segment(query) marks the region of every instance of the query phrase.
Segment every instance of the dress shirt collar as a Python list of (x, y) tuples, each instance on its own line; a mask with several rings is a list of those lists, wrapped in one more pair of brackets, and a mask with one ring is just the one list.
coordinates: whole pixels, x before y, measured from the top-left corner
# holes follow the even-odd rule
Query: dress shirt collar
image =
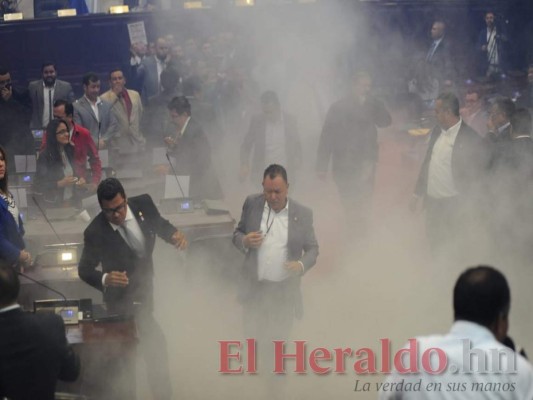
[(510, 126), (510, 122), (507, 122), (507, 123), (503, 125), (498, 128), (498, 133), (501, 133)]
[(441, 128), (442, 132), (443, 135), (448, 136), (451, 138), (455, 138), (457, 135), (461, 125), (462, 121), (462, 120), (460, 117), (459, 120), (457, 123), (446, 130)]
[(56, 82), (53, 83), (55, 84), (51, 87), (46, 86), (46, 82), (45, 84), (44, 79), (42, 82), (44, 90), (45, 89), (54, 90), (56, 85)]
[(95, 105), (100, 105), (98, 104), (102, 103), (102, 101), (100, 97), (98, 96), (96, 101), (94, 104), (85, 94), (84, 96), (85, 98), (89, 103), (90, 104), (94, 106)]
[[(289, 208), (289, 199), (287, 196), (287, 199), (286, 204), (284, 208), (278, 212), (274, 212), (275, 214), (279, 214), (285, 212), (289, 213), (288, 212)], [(264, 209), (269, 210), (270, 208), (269, 204), (268, 203), (265, 198)], [(274, 211), (273, 209), (272, 211)]]
[(189, 122), (191, 118), (190, 116), (189, 116), (186, 121), (180, 132), (180, 135), (178, 136), (182, 137), (188, 126)]
[[(125, 219), (124, 223), (126, 223), (131, 220), (135, 218), (131, 209), (129, 205), (127, 205), (127, 210)], [(115, 231), (121, 227), (121, 225), (117, 225), (110, 222), (109, 223), (110, 225), (114, 231)]]
[(11, 305), (0, 309), (0, 314), (3, 313), (17, 309), (21, 308), (20, 307), (20, 305), (16, 303)]
[(476, 323), (464, 320), (458, 320), (454, 322), (450, 331), (450, 334), (457, 336), (468, 338), (472, 337), (482, 339), (489, 339), (496, 340), (493, 333), (486, 327)]
[(433, 41), (434, 44), (435, 42), (435, 49), (439, 46), (442, 41), (444, 37), (443, 35), (441, 38), (440, 36), (440, 38)]

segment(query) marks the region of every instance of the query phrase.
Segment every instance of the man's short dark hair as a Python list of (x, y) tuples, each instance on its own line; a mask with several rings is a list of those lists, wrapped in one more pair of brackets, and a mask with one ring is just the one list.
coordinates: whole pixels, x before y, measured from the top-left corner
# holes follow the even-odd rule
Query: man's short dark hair
[(262, 104), (268, 104), (270, 103), (275, 104), (279, 106), (280, 104), (278, 96), (274, 91), (268, 90), (270, 91), (266, 91), (261, 95), (260, 100)]
[(514, 113), (516, 108), (515, 104), (510, 98), (506, 97), (500, 97), (495, 99), (493, 103), (501, 113), (505, 114), (505, 115), (508, 119), (512, 119), (511, 118)]
[(0, 308), (3, 308), (12, 304), (15, 303), (18, 297), (20, 285), (19, 279), (17, 274), (13, 267), (9, 266), (0, 266)]
[(462, 320), (474, 322), (484, 326), (488, 327), (502, 315), (507, 316), (510, 308), (510, 290), (506, 279), (504, 275), (493, 267), (480, 265), (480, 266), (470, 268), (461, 274), (456, 283), (454, 290), (454, 300), (453, 298), (455, 320)]
[(72, 102), (63, 99), (59, 99), (55, 101), (54, 101), (53, 105), (54, 109), (56, 107), (64, 106), (66, 116), (73, 116), (74, 112), (74, 108)]
[(523, 108), (519, 108), (514, 112), (512, 117), (511, 117), (510, 121), (514, 134), (531, 135), (532, 127), (532, 118), (530, 113), (527, 109)]
[(0, 75), (5, 75), (9, 73), (10, 73), (10, 71), (8, 67), (3, 65), (0, 65)]
[(89, 72), (85, 74), (82, 79), (82, 82), (84, 86), (88, 86), (91, 82), (94, 83), (100, 81), (100, 79), (96, 73), (92, 72)]
[(171, 111), (175, 111), (178, 115), (182, 115), (185, 113), (189, 115), (191, 115), (191, 106), (188, 100), (185, 96), (177, 96), (172, 99), (168, 105), (168, 109)]
[(122, 69), (120, 67), (116, 67), (112, 69), (111, 69), (109, 73), (109, 79), (111, 79), (111, 75), (116, 72), (120, 72), (123, 73)]
[(286, 183), (288, 183), (287, 173), (285, 168), (283, 166), (276, 164), (270, 164), (265, 170), (263, 176), (263, 180), (266, 179), (267, 175), (270, 179), (273, 179), (278, 176), (281, 176)]
[(202, 82), (200, 78), (196, 76), (192, 76), (185, 80), (183, 84), (183, 94), (186, 96), (192, 97), (197, 93), (202, 91)]
[(44, 72), (44, 69), (49, 66), (53, 66), (54, 68), (54, 70), (56, 70), (56, 66), (54, 62), (48, 61), (46, 61), (42, 63), (41, 68), (41, 72)]
[(165, 91), (171, 91), (178, 87), (179, 79), (179, 75), (178, 71), (174, 68), (172, 67), (168, 67), (162, 71), (160, 75), (160, 79), (161, 85)]
[(110, 177), (112, 178), (107, 178), (100, 183), (97, 189), (97, 197), (100, 205), (102, 205), (102, 201), (109, 201), (115, 198), (120, 193), (125, 200), (126, 195), (123, 187), (121, 183), (118, 179)]
[(449, 111), (454, 115), (458, 117), (460, 115), (459, 112), (460, 109), (459, 100), (456, 95), (450, 92), (445, 92), (438, 95), (437, 100), (440, 100), (442, 104), (442, 108)]

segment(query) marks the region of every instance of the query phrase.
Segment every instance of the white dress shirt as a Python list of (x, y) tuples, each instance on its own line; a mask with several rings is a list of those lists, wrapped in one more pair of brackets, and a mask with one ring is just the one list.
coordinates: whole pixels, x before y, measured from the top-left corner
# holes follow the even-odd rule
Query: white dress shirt
[[(530, 363), (521, 356), (497, 341), (492, 332), (483, 326), (472, 322), (464, 321), (456, 321), (447, 335), (436, 335), (416, 338), (418, 345), (418, 357), (419, 373), (401, 374), (395, 371), (385, 380), (389, 383), (399, 383), (403, 380), (405, 388), (407, 383), (415, 383), (421, 381), (420, 390), (414, 391), (398, 391), (391, 389), (380, 391), (380, 400), (421, 400), (425, 399), (454, 400), (529, 400), (533, 399), (533, 369)], [(425, 351), (431, 348), (437, 348), (445, 351), (447, 358), (447, 367), (445, 371), (439, 374), (430, 374), (423, 371), (421, 359)], [(485, 360), (485, 373), (481, 373), (478, 362), (481, 358)], [(431, 365), (433, 370), (437, 370), (438, 364), (436, 358), (431, 358)], [(469, 346), (464, 350), (464, 339), (470, 340)], [(433, 391), (426, 390), (429, 384), (433, 384)], [(499, 358), (499, 367), (494, 359)], [(484, 390), (478, 388), (483, 386)], [(466, 363), (470, 363), (470, 368)]]
[(487, 58), (490, 65), (499, 65), (499, 58), (497, 42), (496, 40), (497, 34), (496, 28), (491, 29), (487, 28)]
[[(129, 205), (127, 205), (127, 210), (125, 219), (124, 223), (135, 237), (143, 246), (145, 248), (146, 245), (144, 235)], [(117, 225), (110, 222), (108, 223), (114, 231), (118, 231), (121, 236), (124, 240), (129, 246), (129, 242), (125, 235), (125, 233), (121, 226), (122, 225)], [(102, 277), (102, 283), (105, 287), (105, 278), (108, 273), (104, 273)]]
[(94, 104), (90, 99), (89, 99), (85, 96), (91, 107), (94, 113), (97, 120), (98, 121), (100, 122), (98, 105), (103, 102), (102, 101), (99, 96)]
[(442, 130), (433, 147), (428, 172), (428, 182), (427, 193), (430, 197), (438, 199), (451, 197), (459, 195), (455, 185), (452, 172), (451, 163), (454, 144), (462, 122), (461, 118), (458, 123), (446, 130)]
[(288, 250), (287, 246), (288, 240), (288, 227), (289, 223), (288, 212), (289, 202), (287, 198), (287, 203), (284, 209), (277, 213), (271, 209), (266, 201), (264, 207), (260, 228), (264, 236), (263, 242), (258, 250), (258, 280), (264, 280), (278, 282), (285, 280), (290, 274), (285, 265), (287, 261)]
[(43, 109), (42, 126), (46, 128), (50, 120), (50, 113), (53, 119), (53, 102), (55, 90), (55, 84), (51, 88), (46, 86), (43, 81), (43, 101), (44, 99)]
[(283, 165), (287, 165), (286, 141), (285, 134), (283, 116), (277, 121), (272, 122), (270, 121), (266, 121), (265, 134), (265, 165), (276, 164)]

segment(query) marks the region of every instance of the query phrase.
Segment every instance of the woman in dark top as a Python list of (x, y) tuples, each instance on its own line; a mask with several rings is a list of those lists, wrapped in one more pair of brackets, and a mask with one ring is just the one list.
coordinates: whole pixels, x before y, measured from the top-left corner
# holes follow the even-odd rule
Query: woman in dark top
[(13, 197), (8, 188), (7, 156), (5, 151), (0, 145), (0, 264), (11, 266), (17, 264), (24, 266), (31, 266), (31, 256), (29, 252), (25, 250), (25, 245), (23, 239), (24, 232), (23, 223)]
[(84, 185), (85, 181), (74, 176), (73, 159), (74, 148), (70, 142), (68, 126), (64, 120), (58, 119), (53, 119), (46, 128), (47, 139), (45, 148), (40, 153), (37, 162), (37, 166), (34, 189), (42, 198), (47, 205), (53, 207), (72, 206), (76, 204), (76, 188), (80, 185)]

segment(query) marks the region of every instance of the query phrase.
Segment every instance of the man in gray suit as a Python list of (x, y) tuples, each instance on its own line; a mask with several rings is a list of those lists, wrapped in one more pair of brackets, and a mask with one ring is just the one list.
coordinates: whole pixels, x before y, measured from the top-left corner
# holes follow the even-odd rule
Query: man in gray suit
[(47, 126), (51, 119), (53, 119), (53, 105), (56, 100), (66, 100), (70, 102), (74, 101), (74, 95), (71, 84), (68, 82), (57, 79), (57, 71), (54, 63), (48, 62), (42, 63), (42, 79), (37, 80), (30, 82), (28, 89), (32, 104), (32, 108), (31, 129), (40, 129)]
[[(314, 234), (312, 210), (288, 198), (288, 182), (285, 168), (273, 163), (263, 172), (263, 193), (248, 196), (244, 204), (240, 221), (233, 235), (233, 244), (246, 254), (242, 271), (243, 277), (239, 295), (239, 299), (243, 306), (244, 337), (257, 339), (259, 353), (258, 361), (267, 363), (259, 366), (262, 371), (273, 370), (273, 357), (272, 340), (287, 340), (295, 317), (301, 319), (303, 312), (300, 285), (301, 276), (314, 266), (320, 249)], [(267, 388), (271, 398), (280, 398), (284, 389), (284, 384), (278, 380), (267, 379)]]
[(320, 249), (314, 234), (312, 210), (288, 198), (288, 182), (285, 168), (274, 163), (265, 170), (263, 180), (263, 193), (248, 196), (244, 204), (241, 219), (233, 235), (233, 242), (236, 247), (246, 253), (243, 270), (244, 278), (239, 297), (244, 307), (244, 321), (246, 333), (256, 334), (248, 337), (262, 337), (266, 334), (274, 337), (283, 338), (289, 335), (294, 317), (302, 318), (302, 307), (300, 285), (301, 276), (314, 266)]
[(160, 80), (161, 72), (166, 68), (170, 58), (170, 48), (165, 38), (158, 38), (156, 42), (155, 53), (154, 55), (144, 58), (137, 68), (136, 77), (141, 86), (141, 96), (146, 105), (149, 98), (161, 93)]
[(84, 95), (74, 103), (74, 121), (89, 130), (94, 141), (98, 149), (105, 148), (109, 140), (116, 136), (118, 129), (118, 123), (116, 117), (111, 111), (113, 104), (102, 100), (99, 96), (100, 90), (100, 79), (95, 73), (89, 72), (83, 78), (83, 83)]

